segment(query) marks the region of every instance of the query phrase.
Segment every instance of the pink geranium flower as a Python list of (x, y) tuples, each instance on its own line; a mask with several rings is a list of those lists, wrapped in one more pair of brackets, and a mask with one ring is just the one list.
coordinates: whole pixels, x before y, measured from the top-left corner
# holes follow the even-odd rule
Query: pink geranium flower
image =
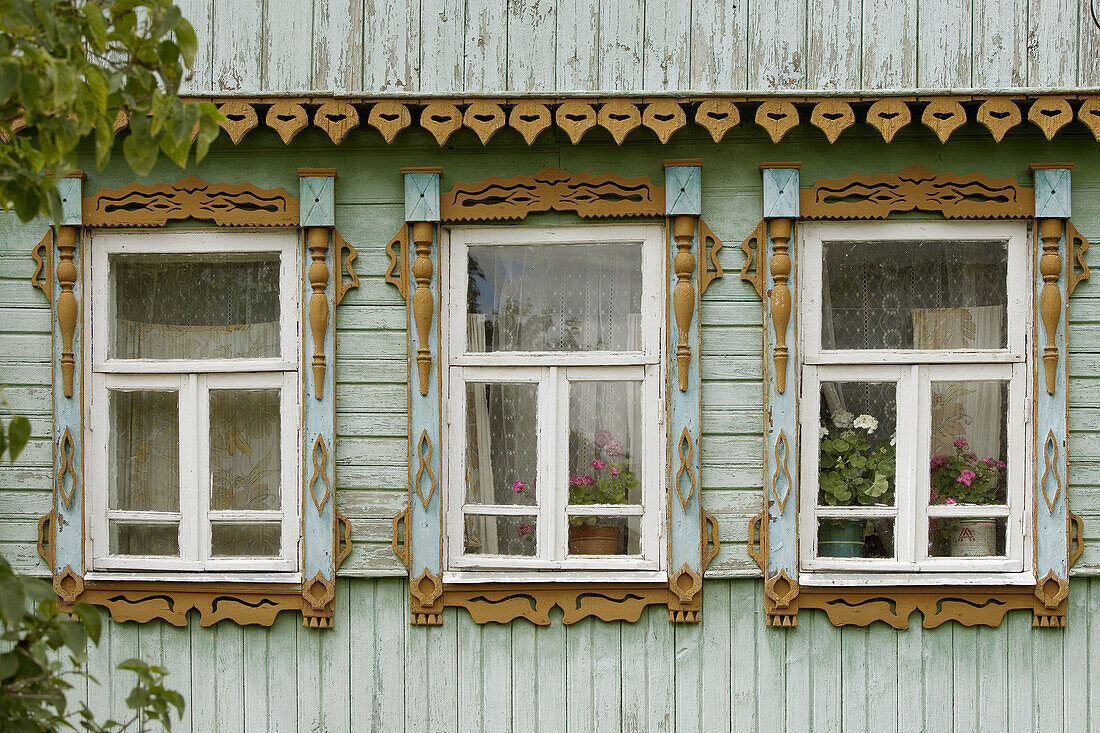
[(937, 455), (931, 459), (930, 464), (930, 469), (934, 471), (938, 468), (942, 467), (946, 463), (947, 459), (947, 455)]
[(594, 436), (594, 442), (596, 446), (602, 448), (614, 439), (610, 431), (601, 429), (597, 431)]
[(606, 466), (605, 462), (599, 459), (595, 459), (591, 462), (591, 466), (598, 470), (603, 470)]
[(618, 475), (620, 471), (618, 467), (613, 465), (608, 468), (609, 472), (613, 475)]
[(963, 469), (956, 480), (956, 482), (962, 483), (969, 487), (974, 479), (977, 475), (973, 470), (967, 469)]
[(603, 450), (606, 455), (613, 458), (619, 456), (623, 451), (624, 446), (620, 441), (612, 439), (607, 442), (603, 445)]
[(534, 526), (530, 524), (526, 523), (518, 526), (517, 531), (517, 535), (520, 537), (524, 537), (534, 532)]
[(517, 480), (513, 483), (512, 488), (513, 492), (517, 493), (521, 491), (526, 485), (524, 481), (520, 480)]
[(957, 504), (957, 501), (953, 498), (947, 498), (944, 502), (945, 505), (953, 505)]
[(968, 444), (965, 440), (960, 438), (960, 439), (955, 440), (953, 444), (957, 449), (961, 450), (965, 450), (968, 448)]

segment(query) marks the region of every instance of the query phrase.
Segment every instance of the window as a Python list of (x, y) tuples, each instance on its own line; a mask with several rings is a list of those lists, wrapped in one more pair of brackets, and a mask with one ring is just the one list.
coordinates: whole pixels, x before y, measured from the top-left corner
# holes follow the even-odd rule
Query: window
[(979, 571), (983, 582), (1032, 582), (1028, 489), (1031, 374), (1025, 338), (1031, 318), (1027, 233), (1025, 223), (935, 222), (805, 223), (800, 234), (801, 359), (800, 430), (802, 444), (800, 534), (803, 580), (844, 577), (844, 573), (888, 572), (891, 583), (909, 575), (929, 583), (936, 575), (965, 582)]
[(90, 393), (86, 423), (91, 520), (88, 541), (94, 571), (239, 571), (263, 571), (284, 578), (299, 572), (300, 353), (300, 279), (297, 232), (160, 232), (154, 233), (97, 232), (90, 237), (91, 289), (87, 318)]
[(501, 571), (631, 571), (633, 577), (649, 572), (664, 581), (664, 379), (662, 354), (664, 314), (664, 232), (660, 226), (589, 226), (544, 230), (512, 228), (452, 229), (444, 253), (445, 405), (448, 454), (444, 472), (448, 580), (501, 576)]

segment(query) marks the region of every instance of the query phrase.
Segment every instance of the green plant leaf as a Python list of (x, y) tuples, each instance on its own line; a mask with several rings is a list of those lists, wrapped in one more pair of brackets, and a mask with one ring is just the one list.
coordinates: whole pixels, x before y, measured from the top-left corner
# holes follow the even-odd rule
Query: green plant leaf
[(17, 626), (24, 614), (26, 601), (22, 585), (16, 576), (9, 574), (0, 575), (0, 616), (9, 628)]
[(25, 417), (20, 415), (12, 418), (8, 428), (8, 448), (10, 461), (13, 463), (25, 447), (29, 440), (31, 432), (31, 426), (29, 420)]
[(183, 61), (187, 69), (192, 69), (197, 51), (197, 39), (196, 34), (191, 24), (186, 19), (181, 18), (175, 28), (175, 35)]

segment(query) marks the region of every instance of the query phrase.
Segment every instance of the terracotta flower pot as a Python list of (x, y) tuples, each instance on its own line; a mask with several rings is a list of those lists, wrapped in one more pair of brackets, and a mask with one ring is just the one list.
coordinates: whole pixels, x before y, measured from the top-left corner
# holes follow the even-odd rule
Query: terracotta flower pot
[(582, 525), (571, 525), (569, 529), (569, 538), (568, 547), (570, 555), (614, 555), (619, 554), (621, 528), (617, 526), (605, 525), (598, 526)]

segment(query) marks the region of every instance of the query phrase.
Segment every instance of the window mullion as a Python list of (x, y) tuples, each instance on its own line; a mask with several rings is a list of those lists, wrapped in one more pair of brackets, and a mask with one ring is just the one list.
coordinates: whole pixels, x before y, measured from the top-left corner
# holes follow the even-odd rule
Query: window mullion
[(565, 380), (565, 369), (558, 367), (549, 367), (540, 385), (540, 410), (545, 416), (539, 423), (539, 455), (545, 477), (539, 491), (539, 525), (544, 552), (539, 559), (558, 561), (564, 560), (565, 537), (563, 528), (567, 498), (562, 492), (562, 473), (564, 460), (559, 446), (567, 428), (568, 414), (568, 401), (562, 402), (563, 384)]
[[(931, 450), (931, 392), (930, 369), (914, 365), (911, 370), (915, 385), (916, 405), (909, 405), (915, 409), (905, 411), (908, 420), (914, 423), (915, 437), (906, 442), (911, 445), (910, 468), (907, 473), (913, 483), (911, 491), (906, 492), (912, 503), (911, 510), (907, 513), (912, 529), (912, 542), (907, 545), (912, 555), (910, 559), (918, 564), (928, 559), (928, 506), (930, 495), (930, 473), (927, 468)], [(915, 412), (915, 422), (912, 416)]]
[[(201, 527), (200, 512), (204, 513), (199, 502), (201, 476), (208, 471), (208, 451), (202, 451), (202, 433), (206, 422), (200, 408), (200, 389), (206, 390), (205, 379), (200, 381), (199, 374), (181, 376), (181, 391), (179, 400), (180, 470), (180, 510), (183, 515), (180, 528), (181, 546), (181, 559), (185, 561), (200, 561), (204, 558), (201, 546)], [(194, 460), (188, 459), (189, 452)]]

